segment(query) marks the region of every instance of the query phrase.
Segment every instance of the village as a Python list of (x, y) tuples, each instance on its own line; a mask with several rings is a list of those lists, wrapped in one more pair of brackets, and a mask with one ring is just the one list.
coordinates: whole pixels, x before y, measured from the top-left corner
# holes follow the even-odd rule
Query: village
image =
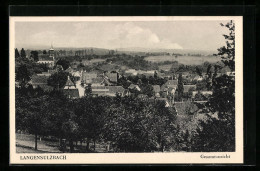
[[(66, 72), (73, 77), (73, 82), (69, 75), (67, 78), (66, 84), (61, 88), (68, 98), (81, 98), (87, 95), (85, 90), (89, 87), (93, 96), (108, 96), (115, 97), (116, 95), (123, 96), (133, 96), (144, 100), (153, 101), (154, 99), (164, 101), (167, 107), (173, 107), (175, 103), (181, 103), (184, 101), (206, 102), (208, 97), (212, 94), (212, 90), (203, 88), (201, 89), (197, 89), (197, 84), (207, 79), (206, 72), (199, 75), (197, 73), (185, 72), (180, 72), (169, 74), (161, 73), (157, 70), (137, 70), (133, 69), (119, 70), (109, 70), (101, 72), (99, 71), (87, 71), (81, 68), (77, 68), (77, 65), (72, 65), (64, 70), (62, 66), (57, 64), (57, 60), (55, 57), (55, 50), (51, 46), (48, 55), (40, 54), (37, 63), (47, 65), (48, 71), (32, 75), (31, 79), (29, 83), (35, 88), (39, 87), (46, 91), (50, 91), (54, 88), (48, 85), (48, 78), (53, 74), (60, 71)], [(183, 90), (182, 99), (178, 98), (178, 91), (176, 91), (181, 84)], [(156, 81), (149, 81), (150, 78), (162, 79), (161, 85), (155, 83)], [(129, 77), (138, 77), (137, 81), (131, 81), (127, 79)], [(178, 80), (181, 74), (181, 83)], [(126, 83), (127, 84), (123, 84), (122, 77)], [(150, 89), (146, 91), (148, 85)], [(91, 65), (90, 63), (86, 63), (86, 65)], [(141, 81), (145, 79), (145, 83)], [(146, 84), (146, 87), (141, 85)], [(217, 74), (221, 76), (221, 73)]]
[[(174, 123), (179, 126), (178, 134), (185, 136), (189, 136), (197, 127), (200, 120), (206, 120), (206, 115), (202, 111), (208, 101), (213, 93), (213, 85), (212, 80), (223, 75), (227, 75), (234, 78), (234, 73), (227, 70), (213, 68), (214, 63), (210, 63), (206, 61), (200, 65), (188, 66), (177, 62), (178, 58), (182, 58), (182, 55), (160, 53), (160, 55), (166, 55), (174, 60), (158, 63), (154, 63), (145, 61), (145, 56), (138, 56), (136, 53), (127, 55), (110, 49), (107, 54), (97, 55), (93, 49), (87, 50), (70, 51), (56, 50), (52, 45), (49, 50), (30, 51), (22, 49), (20, 53), (15, 48), (17, 61), (16, 86), (18, 91), (23, 87), (27, 89), (26, 92), (33, 90), (52, 94), (56, 92), (62, 93), (68, 101), (63, 103), (79, 103), (76, 99), (88, 100), (93, 101), (96, 97), (97, 102), (108, 103), (112, 103), (111, 110), (119, 97), (122, 104), (127, 106), (123, 100), (129, 98), (135, 101), (137, 106), (141, 103), (150, 106), (158, 111), (166, 109), (167, 118), (172, 118), (169, 123)], [(92, 130), (91, 137), (100, 137), (98, 138), (86, 138), (79, 133), (75, 133), (75, 138), (68, 141), (66, 137), (68, 133), (63, 135), (63, 139), (59, 139), (59, 145), (47, 145), (54, 141), (58, 141), (55, 133), (52, 137), (52, 131), (46, 135), (43, 133), (36, 138), (38, 141), (34, 147), (46, 152), (50, 151), (65, 152), (68, 144), (70, 153), (74, 151), (83, 152), (112, 152), (116, 150), (111, 143), (106, 142), (111, 138), (102, 138), (102, 132), (94, 133), (99, 129), (98, 125), (94, 125), (88, 130)], [(28, 152), (28, 148), (32, 148), (30, 132), (17, 129), (18, 132), (17, 137), (19, 140), (17, 146), (20, 152), (24, 151)], [(27, 63), (27, 68), (31, 68), (30, 76), (26, 77), (27, 69), (18, 71), (24, 63)], [(90, 122), (98, 122), (99, 116), (94, 112)], [(163, 70), (158, 68), (165, 64), (172, 66), (168, 70)], [(174, 148), (185, 150), (192, 150), (184, 146), (182, 147), (181, 143)], [(157, 145), (160, 150), (164, 151), (165, 145)], [(166, 151), (176, 150), (170, 145)], [(84, 118), (87, 113), (77, 113)], [(124, 59), (131, 59), (133, 63), (131, 68), (131, 63)], [(90, 106), (83, 103), (87, 111)], [(102, 128), (106, 125), (108, 121), (104, 121)], [(27, 78), (27, 83), (24, 84), (24, 78)], [(110, 102), (103, 102), (102, 98), (109, 101)], [(155, 107), (161, 103), (163, 107)], [(104, 106), (103, 110), (110, 110)], [(148, 55), (157, 55), (150, 52)], [(109, 122), (118, 122), (110, 119)], [(42, 132), (47, 132), (42, 127)], [(159, 112), (162, 118), (164, 114)], [(162, 126), (167, 123), (161, 122)], [(129, 117), (123, 115), (118, 117)], [(25, 127), (20, 124), (21, 128)], [(60, 121), (62, 125), (64, 121)], [(174, 130), (177, 128), (169, 128)], [(114, 130), (110, 133), (114, 134)], [(61, 126), (60, 129), (65, 129)], [(174, 141), (169, 141), (170, 144)], [(80, 147), (77, 142), (80, 142)], [(90, 143), (92, 148), (89, 147)]]

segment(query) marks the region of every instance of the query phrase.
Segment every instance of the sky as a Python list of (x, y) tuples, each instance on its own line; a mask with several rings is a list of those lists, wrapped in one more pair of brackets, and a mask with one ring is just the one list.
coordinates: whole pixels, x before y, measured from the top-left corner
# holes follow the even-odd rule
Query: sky
[(73, 47), (77, 48), (88, 47), (104, 48), (108, 49), (129, 48), (134, 47), (156, 49), (182, 49), (205, 50), (215, 50), (220, 47), (225, 45), (225, 38), (221, 35), (228, 32), (227, 28), (221, 27), (220, 23), (226, 23), (229, 21), (125, 21), (127, 22), (119, 21), (88, 21), (66, 22), (17, 22), (15, 24), (15, 47), (18, 48), (27, 48), (26, 49), (38, 47), (50, 47), (51, 43), (52, 43), (54, 47)]

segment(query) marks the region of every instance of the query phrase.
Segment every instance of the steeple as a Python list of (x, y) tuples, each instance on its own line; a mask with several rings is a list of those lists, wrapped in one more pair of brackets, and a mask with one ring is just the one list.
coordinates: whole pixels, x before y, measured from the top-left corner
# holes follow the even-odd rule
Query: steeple
[(54, 54), (53, 43), (51, 43), (51, 48), (49, 50), (50, 56), (49, 57), (53, 58), (53, 62), (54, 60)]

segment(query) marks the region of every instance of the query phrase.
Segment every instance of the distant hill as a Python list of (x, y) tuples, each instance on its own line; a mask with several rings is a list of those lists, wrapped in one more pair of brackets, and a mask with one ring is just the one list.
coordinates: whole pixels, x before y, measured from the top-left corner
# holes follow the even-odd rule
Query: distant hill
[[(146, 48), (136, 47), (132, 47), (130, 48), (122, 48), (112, 49), (114, 50), (118, 50), (116, 51), (120, 53), (133, 54), (138, 54), (143, 55), (146, 53), (166, 53), (187, 54), (192, 54), (211, 55), (218, 52), (217, 51), (207, 50), (202, 50), (184, 49), (160, 49)], [(79, 50), (84, 50), (91, 51), (89, 50), (93, 49), (94, 54), (99, 55), (103, 55), (108, 54), (109, 50), (113, 50), (111, 49), (100, 48), (92, 47), (82, 47), (78, 48), (72, 47), (55, 47), (54, 45), (54, 49), (57, 50), (65, 50), (69, 51), (72, 50), (73, 52)], [(23, 49), (29, 50), (47, 50), (51, 47), (49, 46), (33, 46), (29, 48), (25, 48), (29, 46), (24, 46), (26, 47)]]
[(174, 53), (185, 54), (189, 54), (187, 53), (193, 54), (197, 54), (208, 55), (212, 54), (217, 53), (217, 49), (216, 51), (208, 50), (201, 50), (185, 49), (155, 49), (145, 48), (134, 47), (130, 48), (121, 48), (117, 49), (119, 53), (120, 52), (151, 52), (149, 53), (154, 52), (154, 53), (157, 52)]

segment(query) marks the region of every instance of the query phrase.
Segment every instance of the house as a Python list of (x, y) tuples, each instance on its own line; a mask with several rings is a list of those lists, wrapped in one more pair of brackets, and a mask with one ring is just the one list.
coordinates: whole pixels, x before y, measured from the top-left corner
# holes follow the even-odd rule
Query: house
[(79, 92), (74, 83), (71, 81), (70, 77), (69, 75), (67, 81), (63, 90), (64, 95), (69, 98), (72, 99), (79, 98)]
[(164, 84), (161, 86), (161, 90), (160, 91), (164, 93), (166, 96), (170, 93), (173, 95), (174, 95), (178, 85), (178, 80), (176, 79), (174, 80), (169, 80)]
[(74, 72), (73, 70), (72, 75), (73, 77), (74, 75), (75, 81), (79, 81), (81, 77), (81, 73), (80, 75), (79, 71)]
[(156, 97), (160, 97), (160, 85), (155, 85), (151, 86), (153, 87), (154, 94)]
[(184, 91), (183, 89), (183, 93), (188, 93), (190, 89), (196, 90), (196, 85), (183, 85)]
[(102, 96), (108, 96), (115, 97), (117, 93), (118, 94), (123, 97), (125, 90), (122, 86), (106, 86), (102, 85), (104, 86), (91, 86), (92, 88), (92, 93), (93, 95)]
[(175, 80), (169, 80), (164, 84), (160, 87), (163, 89), (166, 87), (177, 88), (178, 83), (178, 79), (173, 79)]
[(81, 82), (85, 84), (87, 84), (92, 83), (93, 79), (96, 79), (97, 77), (97, 73), (88, 73), (84, 71), (85, 72), (82, 72), (81, 78)]
[(106, 73), (105, 75), (107, 76), (109, 81), (115, 83), (117, 83), (118, 79), (118, 73)]
[(104, 86), (103, 83), (103, 79), (104, 81), (103, 77), (95, 77), (97, 78), (93, 78), (91, 84), (91, 85), (96, 86)]
[[(200, 93), (206, 97), (206, 98), (213, 94), (213, 92), (211, 91), (200, 91)], [(198, 91), (192, 91), (192, 98), (194, 99), (196, 95), (197, 93), (198, 95)]]
[(70, 67), (66, 69), (65, 72), (72, 73), (74, 70)]
[(132, 84), (128, 87), (128, 89), (133, 90), (141, 91), (140, 87), (138, 85)]
[(164, 102), (165, 103), (165, 107), (171, 107), (171, 106), (167, 98), (150, 98), (147, 100), (151, 103), (156, 103), (158, 101)]
[(47, 55), (39, 55), (38, 59), (39, 58), (40, 59), (36, 62), (40, 64), (45, 64), (49, 67), (54, 67), (55, 63), (54, 59), (50, 57)]
[(116, 94), (120, 94), (118, 95), (123, 96), (125, 89), (121, 86), (107, 86), (105, 87), (109, 89), (109, 94), (112, 96), (116, 96)]
[(94, 85), (91, 86), (92, 90), (92, 94), (98, 96), (109, 96), (110, 94), (109, 93), (109, 89), (105, 86), (92, 86)]
[(38, 76), (40, 75), (33, 75), (31, 78), (30, 82), (28, 83), (31, 83), (34, 89), (35, 88), (39, 87), (41, 88), (45, 91), (52, 91), (53, 89), (52, 87), (47, 84), (47, 83), (49, 76), (42, 75)]

